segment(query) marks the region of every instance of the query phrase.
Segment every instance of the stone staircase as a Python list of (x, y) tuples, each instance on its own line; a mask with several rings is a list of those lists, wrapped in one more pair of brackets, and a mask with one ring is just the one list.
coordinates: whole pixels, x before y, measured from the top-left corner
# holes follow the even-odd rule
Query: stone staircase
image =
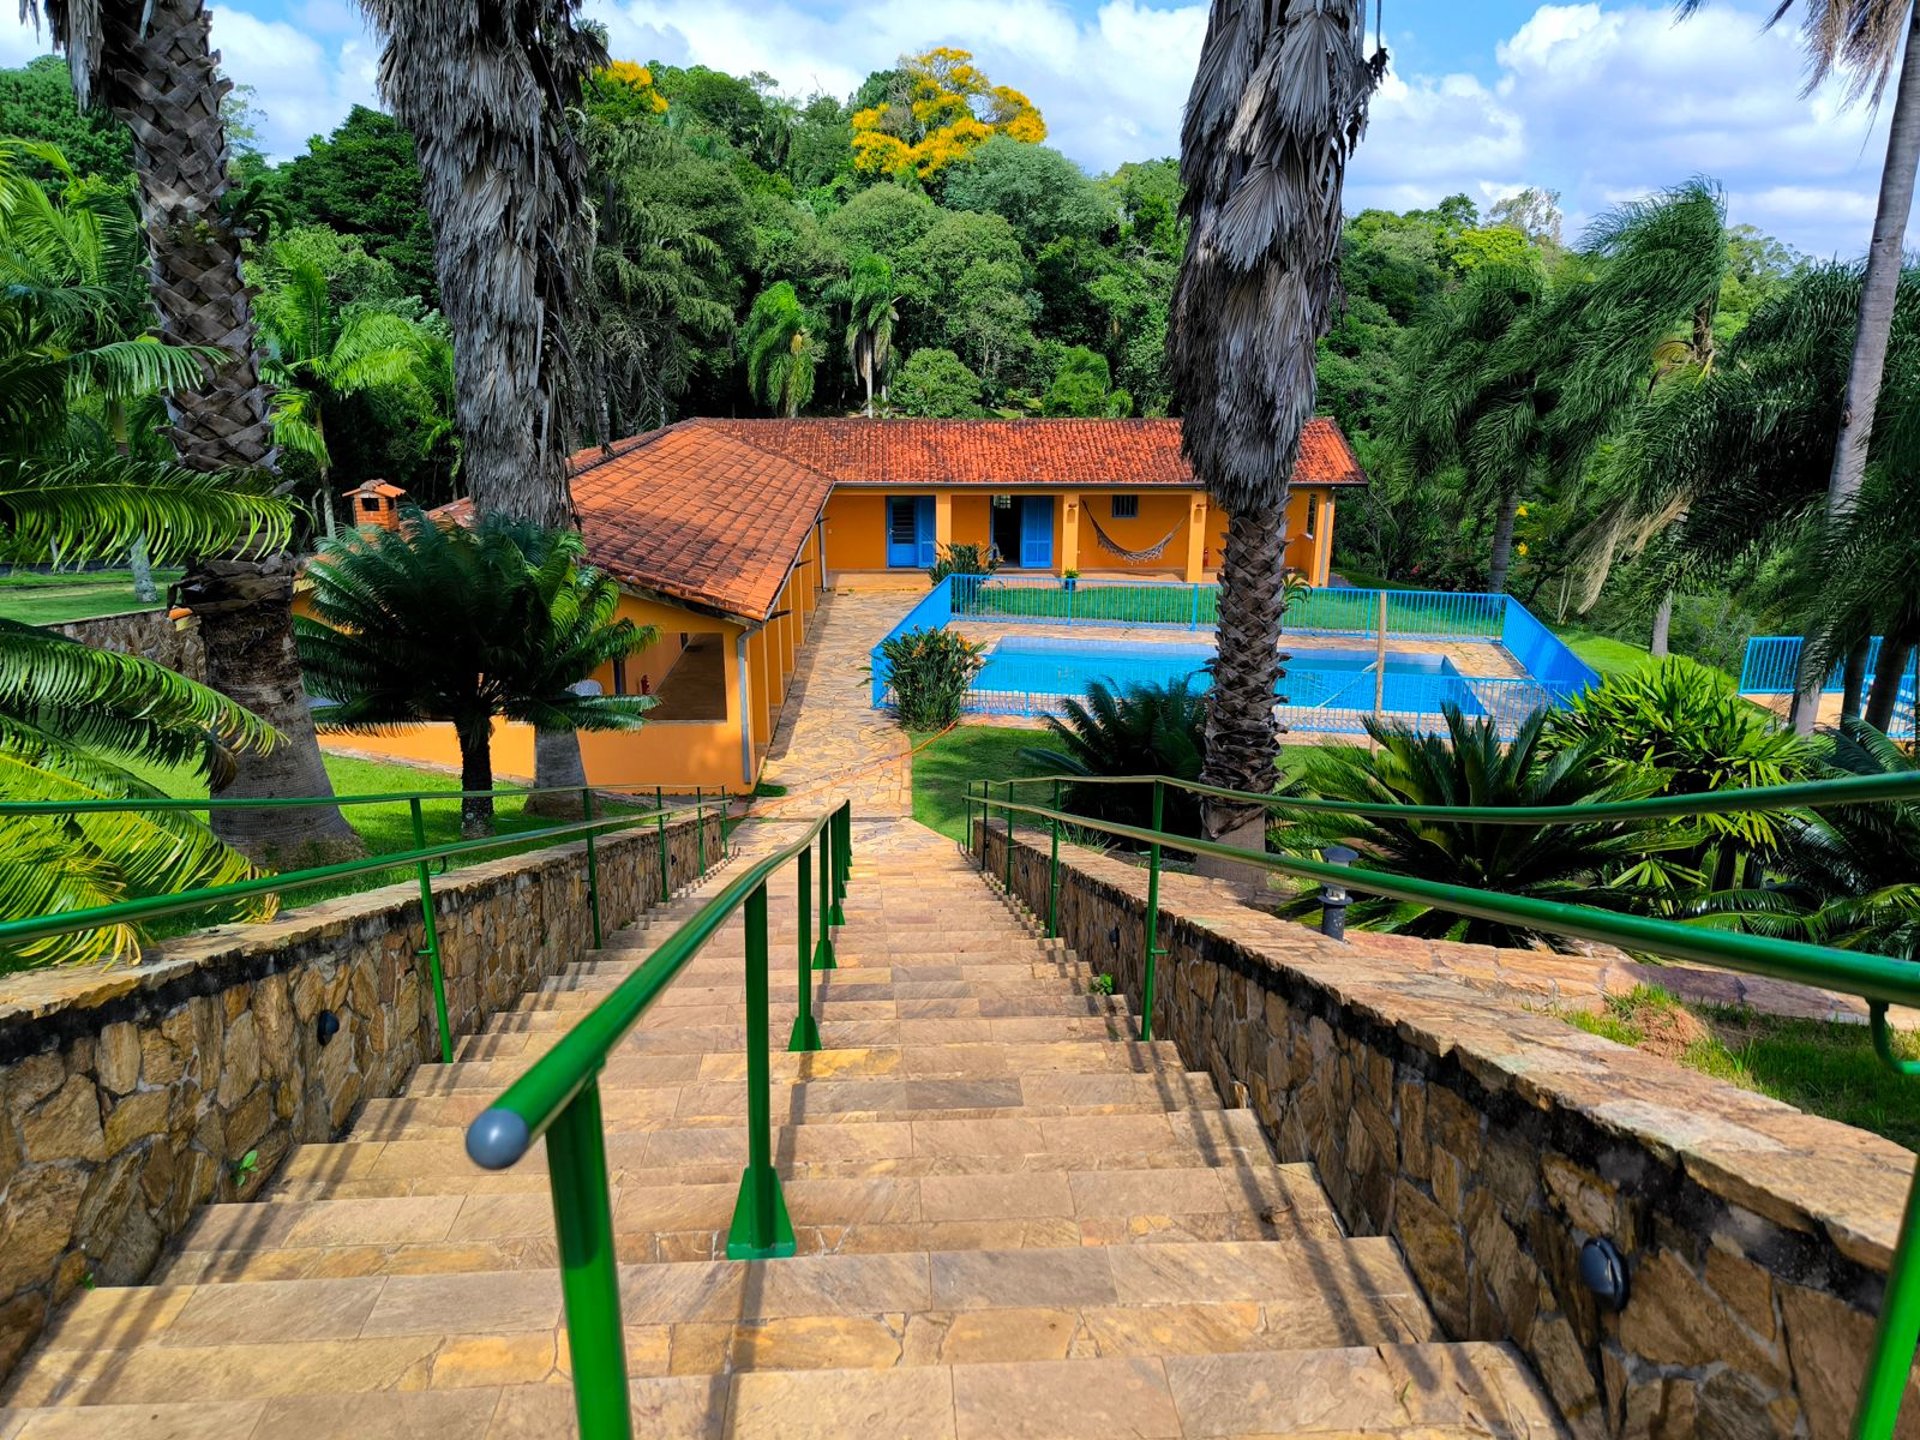
[[(601, 1074), (637, 1436), (1198, 1437), (1309, 1435), (1542, 1436), (1562, 1433), (1537, 1385), (1508, 1346), (1445, 1343), (1391, 1240), (1346, 1237), (1309, 1166), (1276, 1164), (1250, 1112), (1225, 1109), (1207, 1077), (1186, 1072), (1173, 1045), (1136, 1043), (1125, 1001), (1095, 993), (1088, 967), (1032, 929), (940, 837), (909, 822), (855, 823), (854, 868), (836, 971), (815, 977), (822, 1052), (773, 1056), (774, 1151), (800, 1248), (794, 1259), (740, 1264), (721, 1258), (746, 1149), (742, 932), (738, 919), (690, 963)], [(83, 1292), (17, 1373), (0, 1411), (0, 1440), (562, 1436), (574, 1431), (552, 1218), (539, 1152), (506, 1173), (480, 1172), (463, 1154), (463, 1126), (724, 880), (724, 872), (625, 932), (468, 1040), (453, 1066), (423, 1066), (403, 1096), (369, 1104), (344, 1142), (299, 1147), (258, 1200), (207, 1209), (148, 1286)], [(795, 1014), (793, 867), (771, 885), (775, 1043), (783, 1043)], [(781, 826), (743, 830), (746, 849), (781, 844)]]

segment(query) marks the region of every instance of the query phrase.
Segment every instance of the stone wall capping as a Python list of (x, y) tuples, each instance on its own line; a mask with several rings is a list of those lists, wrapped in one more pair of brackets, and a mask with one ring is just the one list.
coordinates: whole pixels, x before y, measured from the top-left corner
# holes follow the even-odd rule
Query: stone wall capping
[[(1582, 1031), (1501, 983), (1501, 951), (1479, 946), (1428, 970), (1445, 942), (1351, 932), (1346, 944), (1231, 900), (1214, 881), (1163, 871), (1155, 1038), (1175, 1041), (1189, 1068), (1210, 1073), (1223, 1096), (1244, 1095), (1283, 1162), (1312, 1161), (1350, 1233), (1393, 1235), (1451, 1339), (1510, 1339), (1528, 1355), (1575, 1435), (1845, 1436), (1916, 1157), (1898, 1144)], [(1063, 943), (1139, 1003), (1146, 871), (1126, 860), (1062, 843), (1059, 910)], [(1603, 1318), (1577, 1277), (1579, 1245), (1599, 1235), (1616, 1243), (1634, 1272), (1626, 1310)], [(1015, 837), (1013, 897), (1040, 914), (1047, 904), (1045, 840)], [(1005, 873), (1004, 827), (975, 827), (991, 875)], [(1899, 1434), (1920, 1437), (1920, 1386), (1912, 1386)], [(1565, 956), (1566, 982), (1605, 957)]]

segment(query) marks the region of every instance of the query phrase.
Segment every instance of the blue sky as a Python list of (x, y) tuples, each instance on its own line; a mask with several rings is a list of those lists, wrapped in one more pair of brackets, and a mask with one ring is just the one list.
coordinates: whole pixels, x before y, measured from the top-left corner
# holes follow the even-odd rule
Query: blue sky
[[(1762, 31), (1771, 0), (1714, 0), (1683, 25), (1663, 0), (1544, 4), (1518, 0), (1387, 0), (1384, 26), (1394, 65), (1349, 178), (1348, 209), (1376, 203), (1404, 209), (1462, 190), (1484, 205), (1529, 183), (1560, 190), (1572, 232), (1607, 205), (1704, 173), (1726, 185), (1733, 219), (1755, 224), (1818, 256), (1860, 254), (1869, 234), (1886, 117), (1841, 106), (1837, 91), (1800, 97), (1801, 62), (1792, 30)], [(994, 79), (1028, 91), (1044, 111), (1055, 143), (1091, 171), (1176, 150), (1179, 118), (1205, 22), (1205, 4), (1162, 0), (945, 0), (939, 5), (882, 0), (587, 0), (587, 12), (608, 25), (619, 55), (771, 72), (788, 90), (845, 92), (901, 52), (947, 43), (972, 49)], [(347, 0), (234, 0), (214, 5), (213, 35), (235, 79), (254, 85), (270, 152), (292, 154), (357, 101), (373, 101), (376, 46)], [(31, 33), (0, 14), (0, 62), (13, 63), (40, 49)]]

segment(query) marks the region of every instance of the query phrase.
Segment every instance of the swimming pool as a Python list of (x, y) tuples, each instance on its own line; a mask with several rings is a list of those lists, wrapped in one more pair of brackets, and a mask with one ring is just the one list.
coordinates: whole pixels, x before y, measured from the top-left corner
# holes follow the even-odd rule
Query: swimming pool
[[(1206, 668), (1215, 655), (1212, 647), (1149, 642), (1127, 643), (1011, 637), (995, 643), (971, 689), (968, 708), (987, 713), (1030, 714), (1057, 712), (1061, 698), (1081, 696), (1095, 680), (1116, 688), (1143, 683), (1161, 684), (1187, 676), (1196, 690), (1208, 689), (1212, 679)], [(1321, 708), (1371, 712), (1376, 698), (1375, 654), (1371, 651), (1313, 649), (1296, 652), (1279, 687), (1287, 711)], [(1444, 703), (1454, 703), (1470, 714), (1481, 710), (1465, 677), (1444, 655), (1390, 651), (1386, 653), (1380, 709), (1395, 713), (1437, 713)]]

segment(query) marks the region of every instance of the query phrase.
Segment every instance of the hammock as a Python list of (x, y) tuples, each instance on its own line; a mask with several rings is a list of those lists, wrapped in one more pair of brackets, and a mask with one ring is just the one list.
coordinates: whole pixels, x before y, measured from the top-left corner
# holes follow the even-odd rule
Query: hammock
[(1166, 548), (1184, 530), (1186, 521), (1179, 523), (1156, 543), (1149, 547), (1137, 550), (1128, 550), (1120, 545), (1088, 514), (1087, 519), (1101, 548), (1122, 560), (1135, 564), (1144, 563), (1160, 559)]

